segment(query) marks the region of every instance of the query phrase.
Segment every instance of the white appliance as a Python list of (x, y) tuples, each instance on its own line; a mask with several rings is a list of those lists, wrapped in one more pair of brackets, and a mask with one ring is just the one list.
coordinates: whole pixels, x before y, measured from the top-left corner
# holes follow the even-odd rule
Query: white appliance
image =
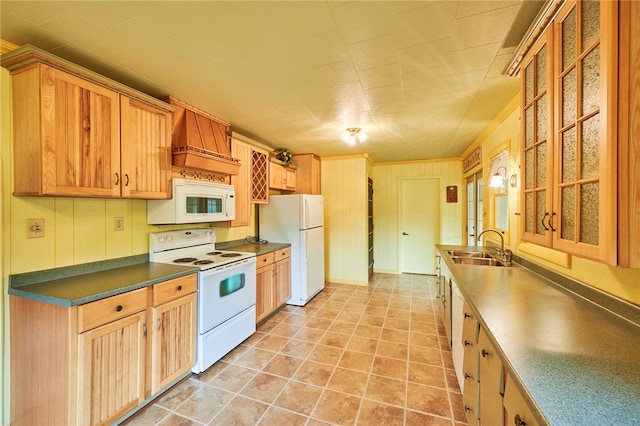
[(273, 242), (291, 242), (291, 298), (285, 303), (294, 305), (303, 306), (314, 296), (324, 288), (324, 211), (322, 195), (295, 194), (290, 195), (270, 195), (268, 204), (260, 206), (259, 215), (259, 222), (260, 238)]
[(150, 247), (149, 260), (155, 262), (199, 266), (197, 298), (197, 317), (196, 364), (191, 371), (200, 374), (233, 349), (256, 331), (256, 258), (254, 253), (250, 253), (215, 250), (215, 232), (207, 229), (173, 231), (150, 234)]
[(147, 224), (175, 224), (229, 221), (235, 219), (235, 188), (231, 185), (185, 179), (173, 178), (172, 183), (172, 198), (165, 200), (148, 200), (147, 205)]

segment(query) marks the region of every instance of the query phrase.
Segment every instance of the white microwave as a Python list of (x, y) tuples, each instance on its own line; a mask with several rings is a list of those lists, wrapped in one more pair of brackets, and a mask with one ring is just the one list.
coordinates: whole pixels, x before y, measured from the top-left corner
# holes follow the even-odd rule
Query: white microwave
[(161, 200), (147, 200), (147, 224), (178, 224), (229, 221), (235, 219), (235, 188), (231, 185), (184, 179), (173, 179), (173, 199)]

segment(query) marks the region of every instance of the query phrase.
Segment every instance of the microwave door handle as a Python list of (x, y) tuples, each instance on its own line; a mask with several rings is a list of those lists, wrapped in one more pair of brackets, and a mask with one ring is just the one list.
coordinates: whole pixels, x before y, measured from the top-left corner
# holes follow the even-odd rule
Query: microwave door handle
[(225, 204), (224, 202), (225, 210), (225, 217), (229, 217), (229, 213), (228, 209), (229, 203), (229, 198), (230, 198), (228, 194), (225, 194)]

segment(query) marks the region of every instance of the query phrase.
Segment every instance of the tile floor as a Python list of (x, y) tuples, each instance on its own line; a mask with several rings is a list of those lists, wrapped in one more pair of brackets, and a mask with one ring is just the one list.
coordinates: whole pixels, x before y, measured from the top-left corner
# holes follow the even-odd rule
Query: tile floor
[(201, 375), (194, 375), (172, 389), (128, 421), (127, 425), (334, 425), (466, 425), (461, 396), (453, 368), (451, 353), (447, 347), (437, 305), (435, 278), (430, 276), (375, 274), (367, 287), (331, 283), (305, 307), (286, 306), (260, 325), (256, 333)]

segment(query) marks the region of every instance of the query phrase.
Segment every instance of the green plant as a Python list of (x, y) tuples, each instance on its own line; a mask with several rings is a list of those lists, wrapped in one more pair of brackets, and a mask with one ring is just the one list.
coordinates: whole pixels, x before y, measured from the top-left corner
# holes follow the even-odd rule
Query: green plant
[(275, 158), (283, 162), (284, 167), (289, 167), (292, 162), (293, 158), (293, 157), (289, 150), (285, 148), (277, 148), (275, 151)]

